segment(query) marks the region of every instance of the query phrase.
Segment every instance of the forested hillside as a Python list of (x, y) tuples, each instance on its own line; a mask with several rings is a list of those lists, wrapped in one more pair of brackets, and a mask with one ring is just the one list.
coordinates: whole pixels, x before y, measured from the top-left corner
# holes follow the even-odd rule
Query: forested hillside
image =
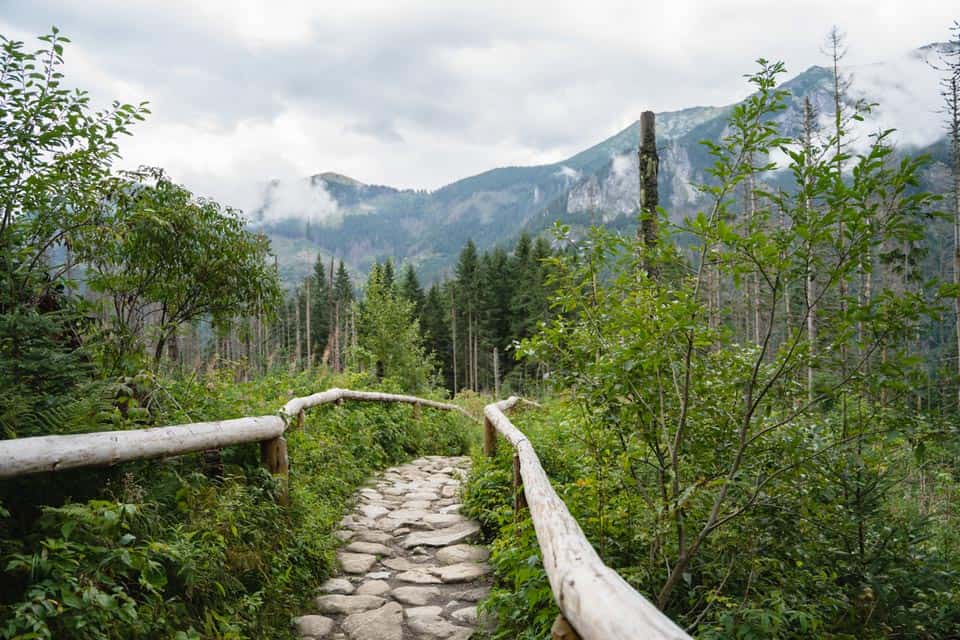
[[(307, 275), (283, 270), (266, 228), (284, 236), (284, 220), (269, 219), (270, 199), (251, 228), (247, 215), (187, 189), (161, 168), (119, 169), (120, 140), (151, 116), (146, 103), (98, 107), (70, 82), (69, 41), (56, 28), (30, 44), (0, 36), (0, 439), (53, 447), (48, 436), (183, 426), (258, 415), (279, 424), (272, 448), (256, 441), (92, 468), (15, 471), (12, 457), (0, 457), (0, 638), (40, 638), (294, 638), (298, 618), (334, 571), (358, 491), (397, 508), (395, 522), (379, 527), (386, 509), (363, 502), (370, 564), (348, 579), (343, 615), (380, 607), (397, 621), (386, 635), (344, 620), (342, 636), (354, 640), (413, 638), (415, 617), (438, 617), (431, 607), (353, 592), (352, 580), (410, 580), (423, 589), (458, 581), (464, 566), (420, 572), (408, 558), (393, 558), (397, 572), (366, 574), (400, 537), (435, 523), (478, 520), (492, 552), (493, 590), (473, 595), (475, 637), (541, 639), (561, 636), (567, 610), (578, 605), (575, 579), (562, 594), (548, 582), (543, 539), (525, 499), (555, 491), (619, 584), (697, 638), (951, 638), (960, 631), (960, 24), (954, 23), (949, 42), (931, 49), (947, 136), (925, 150), (898, 146), (894, 129), (863, 129), (883, 107), (858, 99), (841, 68), (845, 39), (836, 28), (826, 38), (830, 63), (784, 83), (784, 63), (761, 58), (746, 79), (745, 100), (728, 108), (687, 110), (661, 119), (645, 111), (639, 125), (563, 163), (578, 179), (554, 166), (494, 170), (431, 193), (365, 185), (335, 173), (315, 177), (339, 207), (390, 201), (393, 213), (350, 217), (350, 228), (310, 227), (308, 239), (324, 247)], [(374, 472), (428, 454), (474, 456), (461, 497), (449, 469), (450, 495), (407, 502), (363, 486)], [(528, 458), (497, 444), (489, 412), (478, 426), (470, 418), (508, 395), (526, 396), (513, 415)], [(305, 415), (301, 398), (333, 387), (407, 393), (406, 405), (329, 403)], [(678, 166), (677, 141), (698, 138), (696, 172)], [(551, 486), (523, 487), (533, 448)], [(472, 631), (439, 625), (428, 636), (466, 638)], [(414, 534), (403, 543), (412, 557), (432, 558)], [(415, 494), (420, 467), (394, 479)], [(389, 243), (402, 232), (424, 240), (414, 249)], [(447, 226), (417, 218), (428, 200)], [(553, 202), (534, 217), (522, 198)], [(678, 170), (693, 191), (679, 203)], [(273, 455), (282, 474), (260, 465)]]
[[(580, 233), (594, 223), (625, 231), (634, 227), (638, 194), (636, 145), (640, 121), (635, 121), (616, 134), (568, 158), (541, 166), (501, 167), (457, 181), (431, 192), (371, 185), (333, 173), (321, 173), (296, 183), (274, 181), (267, 185), (262, 204), (250, 213), (251, 224), (271, 237), (278, 253), (283, 277), (287, 282), (305, 277), (315, 252), (345, 260), (350, 268), (364, 274), (375, 261), (412, 262), (427, 283), (450, 277), (462, 246), (471, 239), (481, 251), (511, 246), (522, 232), (547, 237), (555, 221), (561, 220)], [(894, 137), (899, 154), (931, 154), (934, 162), (919, 175), (929, 189), (946, 188), (933, 185), (949, 162), (943, 129), (929, 126), (930, 113), (938, 107), (933, 66), (945, 45), (941, 43), (923, 46), (896, 58), (869, 65), (843, 66), (843, 73), (850, 81), (842, 99), (849, 109), (859, 102), (876, 105), (852, 131), (858, 149), (869, 134), (886, 127), (902, 129)], [(696, 107), (657, 114), (657, 134), (664, 166), (658, 176), (660, 200), (675, 223), (708, 204), (697, 186), (707, 180), (713, 161), (702, 141), (718, 142), (729, 132), (728, 121), (735, 104), (719, 107)], [(829, 126), (833, 100), (833, 74), (826, 55), (822, 66), (813, 66), (779, 83), (785, 94), (783, 110), (775, 115), (785, 135), (798, 137), (803, 129), (805, 99), (810, 101), (816, 126)], [(763, 178), (776, 183), (789, 181), (783, 172), (772, 172)], [(921, 127), (910, 117), (923, 112)]]

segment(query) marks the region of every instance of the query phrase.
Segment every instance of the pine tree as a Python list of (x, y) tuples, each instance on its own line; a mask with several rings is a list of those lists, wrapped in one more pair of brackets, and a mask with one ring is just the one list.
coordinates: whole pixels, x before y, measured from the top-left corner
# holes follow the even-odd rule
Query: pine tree
[(399, 288), (400, 295), (412, 303), (419, 319), (423, 320), (422, 316), (426, 299), (424, 291), (420, 283), (413, 265), (408, 263), (404, 271), (404, 275)]
[(331, 295), (330, 284), (324, 266), (322, 256), (318, 255), (314, 267), (314, 271), (310, 283), (312, 288), (311, 297), (312, 315), (311, 338), (313, 345), (313, 354), (323, 354), (327, 344), (330, 328), (330, 309)]

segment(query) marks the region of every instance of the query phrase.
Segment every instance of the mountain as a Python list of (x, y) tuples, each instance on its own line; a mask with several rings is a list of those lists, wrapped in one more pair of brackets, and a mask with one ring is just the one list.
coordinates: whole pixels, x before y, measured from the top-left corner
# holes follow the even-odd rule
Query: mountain
[[(636, 151), (640, 124), (636, 121), (618, 133), (569, 158), (552, 164), (498, 168), (454, 182), (432, 192), (366, 184), (336, 173), (323, 173), (289, 183), (274, 181), (267, 185), (262, 205), (251, 213), (251, 225), (271, 236), (285, 279), (292, 282), (305, 276), (318, 253), (344, 259), (353, 272), (365, 272), (374, 261), (392, 257), (396, 262), (411, 261), (428, 283), (450, 269), (465, 242), (472, 238), (480, 249), (512, 242), (522, 230), (541, 234), (559, 219), (574, 226), (599, 223), (624, 228), (634, 225), (638, 188)], [(940, 155), (944, 131), (936, 112), (939, 100), (937, 72), (928, 65), (947, 45), (936, 43), (912, 51), (894, 60), (847, 69), (852, 81), (849, 102), (862, 99), (879, 104), (857, 129), (855, 138), (864, 145), (872, 132), (882, 128), (898, 128), (898, 145), (907, 152), (929, 149)], [(657, 114), (661, 204), (677, 219), (694, 211), (700, 203), (697, 185), (709, 180), (706, 171), (713, 161), (701, 141), (721, 138), (734, 105), (719, 107), (695, 107)], [(785, 110), (777, 115), (788, 135), (800, 135), (803, 97), (809, 95), (823, 127), (828, 131), (832, 120), (832, 72), (816, 65), (780, 85), (789, 93)]]

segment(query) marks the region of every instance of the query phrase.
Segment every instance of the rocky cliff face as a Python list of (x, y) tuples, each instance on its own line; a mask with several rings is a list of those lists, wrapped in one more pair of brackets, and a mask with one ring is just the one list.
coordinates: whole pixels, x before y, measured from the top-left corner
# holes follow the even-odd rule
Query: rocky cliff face
[[(636, 210), (638, 195), (637, 143), (639, 127), (636, 122), (611, 137), (563, 161), (543, 166), (499, 168), (455, 182), (434, 192), (404, 190), (366, 184), (335, 173), (318, 174), (293, 185), (271, 183), (265, 192), (264, 205), (252, 214), (252, 223), (271, 236), (290, 277), (305, 276), (310, 264), (303, 256), (321, 254), (343, 256), (354, 270), (364, 271), (376, 259), (412, 260), (428, 280), (449, 269), (465, 241), (472, 238), (481, 249), (512, 241), (522, 229), (540, 233), (558, 219), (574, 225), (601, 224), (629, 226)], [(938, 52), (937, 45), (921, 48), (900, 59), (853, 70), (854, 90), (848, 100), (864, 99), (882, 104), (859, 129), (863, 141), (880, 126), (904, 129), (900, 144), (905, 150), (934, 146), (943, 134), (933, 114), (937, 103), (936, 74), (925, 62)], [(696, 185), (709, 181), (706, 171), (713, 161), (700, 142), (705, 139), (716, 141), (723, 136), (732, 107), (697, 107), (657, 115), (657, 129), (661, 163), (660, 201), (675, 220), (695, 211), (701, 203)], [(788, 135), (800, 135), (803, 97), (809, 96), (825, 130), (829, 130), (832, 113), (831, 73), (822, 67), (812, 67), (781, 85), (790, 92), (786, 109), (777, 116)], [(920, 126), (914, 121), (918, 116), (931, 121)]]

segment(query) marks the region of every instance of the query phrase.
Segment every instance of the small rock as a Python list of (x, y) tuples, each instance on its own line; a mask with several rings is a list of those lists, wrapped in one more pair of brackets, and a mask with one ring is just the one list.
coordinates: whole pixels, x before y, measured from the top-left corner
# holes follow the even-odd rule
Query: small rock
[(451, 617), (455, 620), (464, 624), (476, 626), (478, 618), (476, 606), (470, 606), (452, 612)]
[(398, 601), (408, 605), (419, 606), (425, 605), (435, 598), (440, 597), (440, 590), (436, 587), (424, 587), (405, 586), (393, 589), (392, 596)]
[(410, 501), (425, 501), (429, 502), (437, 499), (440, 497), (436, 493), (430, 492), (412, 492), (414, 493), (407, 494), (406, 498)]
[(438, 568), (430, 568), (430, 573), (439, 577), (443, 583), (456, 583), (473, 581), (491, 572), (492, 568), (488, 564), (466, 562), (455, 564)]
[(397, 575), (396, 579), (404, 582), (408, 582), (418, 584), (438, 584), (442, 583), (442, 579), (424, 571), (417, 570), (403, 572)]
[(403, 505), (404, 509), (415, 510), (425, 510), (431, 508), (432, 501), (426, 500), (408, 500)]
[(412, 569), (420, 568), (422, 566), (403, 558), (390, 558), (382, 561), (382, 564), (395, 571), (408, 571)]
[(364, 577), (365, 580), (385, 580), (390, 578), (391, 573), (387, 571), (378, 571), (367, 573)]
[(438, 638), (447, 638), (465, 628), (456, 626), (445, 620), (439, 617), (434, 616), (413, 617), (407, 620), (407, 626), (416, 633), (430, 636)]
[(454, 593), (453, 596), (456, 600), (462, 600), (470, 602), (477, 602), (486, 598), (489, 594), (489, 587), (478, 587), (471, 589)]
[(447, 498), (452, 498), (456, 496), (458, 492), (458, 487), (454, 485), (445, 485), (441, 490), (442, 497)]
[(315, 604), (317, 608), (321, 613), (332, 614), (350, 614), (368, 610), (381, 606), (385, 602), (384, 598), (370, 595), (328, 595), (315, 598)]
[(461, 503), (453, 503), (455, 504), (448, 505), (440, 508), (439, 511), (441, 513), (459, 513), (461, 509), (462, 505)]
[(480, 530), (479, 524), (475, 522), (468, 522), (444, 529), (433, 531), (420, 531), (409, 534), (401, 543), (403, 547), (410, 548), (421, 545), (437, 547), (446, 546), (468, 541), (476, 536)]
[(382, 596), (390, 591), (390, 586), (385, 580), (376, 579), (366, 582), (356, 589), (356, 595), (363, 595)]
[(359, 553), (339, 552), (337, 554), (338, 560), (345, 573), (360, 574), (368, 572), (377, 561), (376, 557), (372, 555)]
[(378, 609), (361, 613), (357, 613), (349, 616), (343, 621), (342, 626), (351, 640), (403, 640), (403, 611), (401, 605), (391, 601)]
[(385, 544), (391, 541), (393, 537), (389, 534), (381, 531), (364, 531), (356, 534), (356, 539), (360, 541)]
[(446, 527), (468, 521), (466, 518), (458, 514), (452, 514), (432, 513), (426, 516), (422, 519), (428, 524), (440, 527)]
[(450, 565), (465, 562), (484, 562), (489, 558), (490, 552), (485, 548), (473, 545), (460, 544), (442, 548), (437, 553), (436, 557), (438, 562), (442, 565)]
[(346, 542), (350, 540), (355, 534), (355, 532), (345, 529), (334, 532), (334, 536), (341, 540), (342, 542)]
[(406, 618), (423, 617), (439, 617), (442, 613), (442, 608), (438, 606), (422, 606), (418, 607), (412, 607), (404, 609), (404, 614)]
[(392, 556), (394, 555), (393, 551), (381, 543), (357, 541), (351, 543), (346, 547), (346, 551), (349, 552), (361, 554), (367, 554), (379, 556)]
[(319, 591), (326, 594), (334, 594), (349, 595), (353, 593), (355, 588), (349, 580), (342, 578), (330, 578), (320, 586)]
[(377, 505), (363, 505), (358, 509), (364, 516), (372, 520), (374, 520), (388, 513), (390, 510), (385, 507)]
[(334, 621), (327, 617), (319, 615), (306, 615), (295, 618), (293, 622), (299, 636), (320, 639), (325, 638), (333, 628)]

